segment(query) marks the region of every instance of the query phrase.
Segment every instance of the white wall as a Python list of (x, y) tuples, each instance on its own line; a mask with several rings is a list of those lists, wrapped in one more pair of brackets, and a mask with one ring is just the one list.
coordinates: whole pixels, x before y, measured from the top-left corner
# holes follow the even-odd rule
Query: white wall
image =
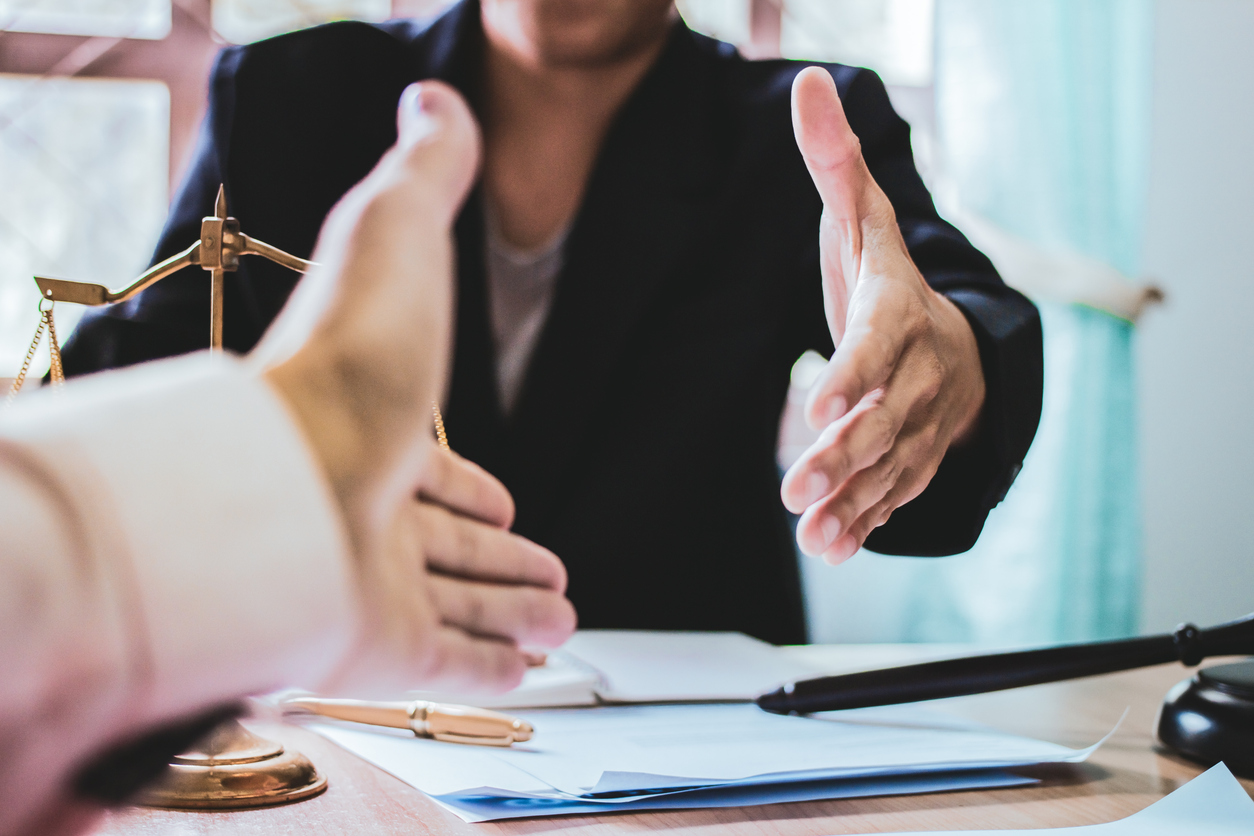
[(1158, 0), (1152, 163), (1143, 266), (1146, 275), (1157, 278), (1168, 293), (1167, 304), (1146, 314), (1138, 338), (1143, 481), (1145, 578), (1142, 625), (1147, 631), (1167, 628), (1184, 619), (1204, 624), (1254, 611), (1254, 363), (1254, 3), (1249, 0)]

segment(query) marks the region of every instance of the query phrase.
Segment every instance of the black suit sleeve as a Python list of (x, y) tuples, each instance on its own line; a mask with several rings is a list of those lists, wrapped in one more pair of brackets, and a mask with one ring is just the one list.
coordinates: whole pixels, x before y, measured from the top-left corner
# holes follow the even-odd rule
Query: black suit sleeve
[[(1038, 311), (1023, 295), (1005, 285), (989, 260), (939, 215), (914, 165), (908, 125), (894, 112), (883, 85), (874, 73), (862, 69), (851, 77), (836, 73), (850, 125), (861, 141), (863, 153), (872, 175), (893, 204), (905, 242), (914, 261), (930, 285), (953, 301), (965, 315), (976, 337), (986, 384), (986, 400), (976, 437), (966, 446), (950, 449), (926, 491), (896, 511), (887, 524), (871, 533), (865, 545), (871, 550), (891, 554), (929, 556), (959, 553), (974, 546), (990, 510), (1001, 501), (1019, 471), (1040, 419), (1043, 378), (1042, 334)], [(831, 350), (825, 324), (817, 346)]]

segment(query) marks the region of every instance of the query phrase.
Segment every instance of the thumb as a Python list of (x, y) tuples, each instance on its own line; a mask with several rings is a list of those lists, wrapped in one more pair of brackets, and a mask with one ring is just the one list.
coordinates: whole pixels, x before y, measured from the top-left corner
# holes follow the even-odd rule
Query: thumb
[(319, 263), (302, 281), (251, 359), (291, 405), (346, 511), (350, 529), (358, 522), (378, 522), (387, 516), (376, 512), (388, 502), (409, 501), (433, 440), (430, 428), (431, 403), (442, 391), (451, 344), (454, 256), (451, 225), (474, 175), (479, 153), (479, 132), (467, 105), (453, 90), (435, 81), (407, 89), (398, 116), (398, 142), (366, 177), (342, 198), (323, 224), (314, 258)]
[(839, 219), (852, 220), (857, 219), (859, 199), (870, 177), (862, 158), (859, 140), (850, 128), (833, 79), (824, 68), (808, 67), (799, 73), (793, 82), (791, 102), (794, 133), (798, 147), (828, 213)]
[[(442, 82), (432, 80), (409, 85), (402, 94), (398, 108), (398, 140), (396, 148), (409, 175), (431, 187), (442, 189), (442, 205), (457, 212), (476, 174), (481, 143), (476, 122), (467, 104), (457, 91)], [(437, 149), (424, 147), (430, 145), (443, 146)]]

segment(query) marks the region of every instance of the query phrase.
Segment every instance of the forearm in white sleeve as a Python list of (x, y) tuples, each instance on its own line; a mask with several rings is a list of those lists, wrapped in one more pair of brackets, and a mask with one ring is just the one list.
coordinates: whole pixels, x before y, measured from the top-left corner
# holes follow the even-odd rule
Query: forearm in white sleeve
[(0, 416), (0, 834), (14, 831), (62, 793), (68, 776), (83, 759), (140, 729), (251, 693), (288, 685), (316, 686), (341, 661), (356, 636), (358, 617), (355, 584), (342, 522), (324, 478), (281, 399), (236, 360), (197, 355), (75, 381), (60, 390), (22, 397)]

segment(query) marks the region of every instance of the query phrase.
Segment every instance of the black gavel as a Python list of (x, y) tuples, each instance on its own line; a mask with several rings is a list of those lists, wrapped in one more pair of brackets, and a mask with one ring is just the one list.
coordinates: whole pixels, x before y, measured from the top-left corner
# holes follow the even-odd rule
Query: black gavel
[[(1211, 656), (1254, 655), (1254, 614), (1207, 630), (1185, 623), (1173, 633), (1119, 640), (1087, 643), (969, 657), (793, 682), (757, 698), (757, 706), (777, 714), (798, 714), (876, 706), (975, 694), (1176, 662), (1192, 667)], [(1158, 739), (1165, 745), (1196, 760), (1208, 763), (1224, 760), (1232, 770), (1254, 775), (1254, 661), (1209, 667), (1171, 689), (1157, 722)]]

